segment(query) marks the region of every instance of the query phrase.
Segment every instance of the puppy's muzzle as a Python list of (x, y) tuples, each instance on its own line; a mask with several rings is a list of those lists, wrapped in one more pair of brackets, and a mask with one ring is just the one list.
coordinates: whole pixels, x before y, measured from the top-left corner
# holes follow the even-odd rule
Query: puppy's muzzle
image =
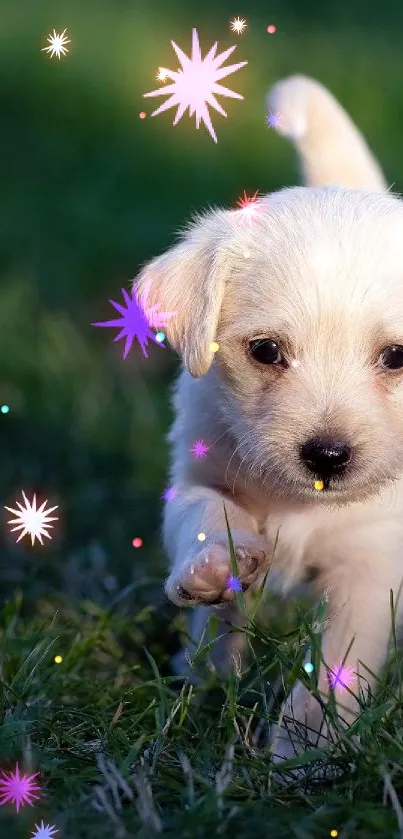
[(301, 446), (300, 451), (300, 456), (306, 468), (312, 473), (324, 479), (328, 479), (334, 476), (341, 476), (344, 472), (351, 459), (352, 452), (350, 446), (345, 442), (334, 440), (326, 440), (318, 438), (313, 438)]

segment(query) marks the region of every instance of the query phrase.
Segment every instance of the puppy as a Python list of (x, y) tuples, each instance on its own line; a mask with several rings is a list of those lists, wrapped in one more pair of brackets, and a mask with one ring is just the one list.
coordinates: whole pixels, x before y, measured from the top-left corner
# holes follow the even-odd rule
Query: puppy
[[(186, 229), (179, 243), (144, 267), (137, 285), (146, 302), (177, 313), (165, 326), (169, 342), (181, 355), (184, 367), (176, 386), (174, 400), (176, 418), (169, 438), (172, 446), (171, 478), (177, 495), (165, 505), (164, 539), (171, 566), (165, 592), (177, 606), (196, 606), (190, 632), (196, 643), (214, 603), (224, 604), (223, 621), (234, 618), (234, 594), (229, 579), (231, 571), (223, 506), (225, 501), (243, 588), (259, 584), (268, 570), (268, 585), (285, 594), (309, 577), (319, 598), (327, 590), (330, 617), (322, 646), (323, 659), (332, 671), (343, 663), (357, 675), (352, 692), (375, 687), (374, 678), (385, 660), (391, 626), (390, 589), (397, 595), (403, 576), (403, 203), (388, 192), (381, 171), (347, 114), (321, 85), (302, 76), (281, 81), (271, 92), (270, 106), (281, 114), (279, 131), (293, 140), (300, 155), (305, 186), (285, 189), (258, 199), (249, 210), (215, 210), (199, 217)], [(301, 684), (296, 685), (285, 711), (314, 732), (321, 730), (322, 709)], [(241, 644), (242, 632), (226, 637), (215, 660), (222, 668)], [(346, 691), (340, 699), (343, 718), (350, 724), (359, 708), (356, 698)], [(293, 736), (282, 727), (277, 732), (279, 758), (293, 754)], [(328, 693), (328, 670), (324, 666), (319, 675), (319, 690)], [(276, 538), (277, 544), (272, 568), (268, 568)]]

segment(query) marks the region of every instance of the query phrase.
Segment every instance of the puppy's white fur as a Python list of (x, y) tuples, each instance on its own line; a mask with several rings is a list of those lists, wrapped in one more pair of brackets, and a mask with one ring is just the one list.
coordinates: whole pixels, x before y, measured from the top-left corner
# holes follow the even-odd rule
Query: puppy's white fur
[[(292, 138), (301, 156), (306, 187), (283, 190), (260, 199), (251, 218), (242, 210), (216, 210), (198, 218), (185, 231), (179, 244), (146, 266), (138, 283), (148, 305), (157, 304), (164, 310), (177, 311), (165, 329), (171, 345), (180, 352), (185, 366), (175, 391), (176, 418), (170, 437), (173, 451), (171, 477), (178, 495), (165, 506), (164, 541), (172, 566), (165, 590), (177, 605), (187, 605), (186, 590), (199, 603), (234, 599), (226, 581), (230, 571), (223, 506), (225, 500), (242, 576), (247, 584), (259, 582), (265, 572), (278, 533), (278, 545), (268, 582), (286, 593), (315, 568), (315, 589), (319, 597), (328, 588), (330, 621), (324, 638), (323, 657), (332, 668), (342, 661), (353, 639), (346, 662), (371, 685), (385, 658), (390, 630), (390, 588), (397, 594), (403, 575), (403, 372), (383, 370), (378, 360), (385, 346), (403, 343), (403, 203), (388, 193), (378, 166), (349, 117), (322, 86), (302, 76), (281, 81), (272, 92), (271, 104), (282, 116), (280, 130)], [(314, 490), (313, 479), (300, 460), (299, 447), (312, 436), (335, 437), (350, 442), (354, 456), (345, 476), (321, 493)], [(247, 342), (259, 336), (276, 339), (290, 362), (285, 370), (259, 365), (247, 356)], [(320, 707), (299, 684), (288, 703), (296, 719), (317, 730), (321, 721)], [(347, 722), (357, 713), (357, 703), (349, 693), (340, 699)], [(200, 438), (210, 447), (206, 458), (196, 459), (190, 450)], [(286, 756), (293, 747), (283, 729), (279, 754)], [(320, 689), (326, 694), (328, 683), (325, 669), (320, 673)], [(209, 612), (199, 604), (196, 611), (198, 624)], [(210, 347), (214, 340), (220, 345), (216, 355)]]

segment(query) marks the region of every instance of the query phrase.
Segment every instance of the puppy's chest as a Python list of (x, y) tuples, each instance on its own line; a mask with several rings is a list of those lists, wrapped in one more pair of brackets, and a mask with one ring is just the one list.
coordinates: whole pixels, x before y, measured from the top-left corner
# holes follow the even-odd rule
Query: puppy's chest
[(343, 552), (339, 535), (348, 525), (341, 514), (324, 510), (274, 503), (268, 511), (262, 530), (266, 535), (270, 546), (276, 545), (272, 568), (285, 575), (288, 587), (298, 581), (309, 580), (311, 575), (321, 574), (328, 566), (343, 560)]

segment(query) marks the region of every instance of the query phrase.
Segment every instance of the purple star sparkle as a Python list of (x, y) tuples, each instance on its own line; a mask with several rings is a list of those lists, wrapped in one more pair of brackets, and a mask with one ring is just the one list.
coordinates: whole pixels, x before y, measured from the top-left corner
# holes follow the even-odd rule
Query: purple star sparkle
[(242, 585), (240, 580), (239, 577), (233, 576), (235, 575), (230, 575), (227, 581), (227, 585), (231, 590), (235, 592), (239, 592), (242, 591)]
[(164, 489), (164, 490), (161, 496), (162, 499), (166, 501), (170, 501), (174, 499), (177, 495), (177, 489), (173, 486), (169, 486)]
[(190, 450), (195, 457), (199, 459), (205, 457), (209, 449), (209, 446), (205, 444), (203, 440), (197, 440), (193, 445)]
[(280, 123), (281, 115), (278, 113), (274, 113), (276, 112), (269, 111), (269, 113), (266, 119), (266, 121), (269, 127), (274, 128), (275, 128), (279, 127)]
[(102, 327), (121, 327), (119, 334), (114, 338), (115, 342), (126, 337), (125, 347), (123, 356), (125, 360), (130, 350), (135, 337), (138, 341), (144, 356), (148, 357), (146, 347), (150, 339), (160, 346), (165, 346), (161, 340), (151, 331), (150, 326), (156, 327), (165, 326), (168, 319), (173, 316), (176, 312), (158, 312), (158, 305), (154, 305), (148, 308), (142, 303), (133, 287), (131, 298), (125, 289), (121, 290), (125, 301), (126, 307), (112, 300), (108, 301), (123, 317), (105, 322), (92, 323), (93, 326)]

